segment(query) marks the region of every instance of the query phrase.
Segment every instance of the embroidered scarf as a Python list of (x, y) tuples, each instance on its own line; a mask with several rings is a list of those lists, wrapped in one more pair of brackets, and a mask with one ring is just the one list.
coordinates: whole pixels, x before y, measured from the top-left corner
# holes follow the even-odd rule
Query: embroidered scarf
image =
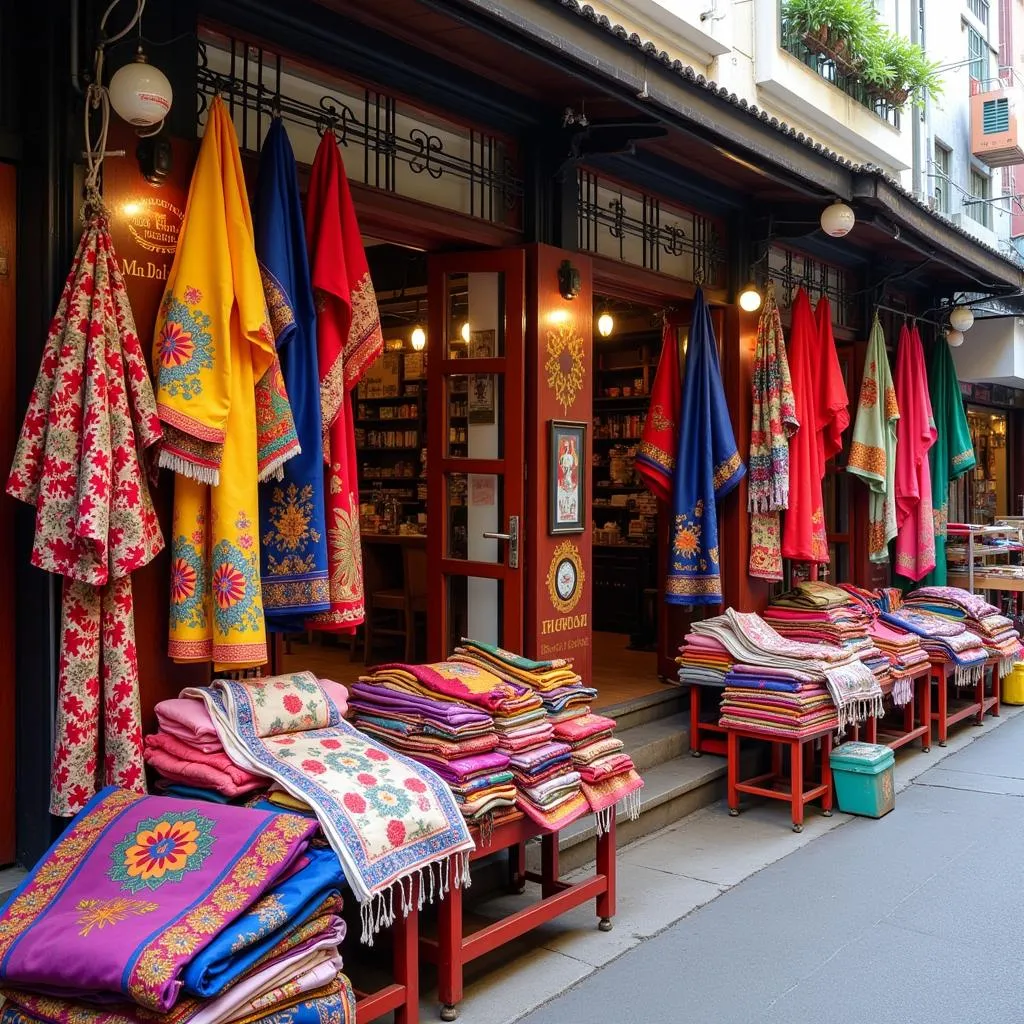
[(821, 295), (814, 313), (818, 331), (818, 345), (816, 354), (812, 360), (812, 371), (814, 375), (816, 400), (815, 414), (820, 473), (824, 478), (826, 462), (842, 450), (842, 434), (850, 424), (849, 401), (833, 336), (830, 303), (826, 295)]
[(326, 465), (327, 521), (330, 610), (310, 619), (309, 627), (323, 630), (351, 632), (364, 620), (363, 572), (359, 518), (358, 475), (351, 393), (368, 368), (384, 350), (378, 308), (347, 179), (334, 134), (325, 133), (313, 161), (307, 199), (306, 229), (313, 285), (317, 308), (317, 331), (324, 461)]
[(868, 342), (863, 375), (847, 470), (864, 481), (869, 488), (868, 509), (868, 551), (871, 562), (885, 562), (889, 561), (888, 544), (897, 534), (894, 484), (896, 460), (897, 425), (900, 415), (880, 321), (876, 312)]
[(214, 661), (217, 666), (239, 669), (266, 662), (265, 628), (259, 574), (258, 481), (277, 473), (285, 460), (297, 454), (298, 442), (268, 321), (237, 137), (220, 97), (213, 102), (197, 160), (179, 240), (157, 322), (154, 357), (159, 412), (166, 429), (160, 464), (175, 470), (169, 655), (177, 661)]
[(819, 334), (807, 293), (801, 287), (793, 300), (789, 345), (790, 366), (797, 419), (802, 426), (789, 439), (790, 463), (790, 480), (789, 503), (783, 526), (782, 557), (797, 561), (815, 563), (827, 563), (829, 559), (821, 485), (823, 470), (820, 460), (818, 407), (815, 384), (814, 361), (818, 356)]
[(304, 616), (330, 609), (324, 487), (323, 454), (315, 312), (295, 160), (283, 122), (277, 117), (270, 127), (261, 154), (255, 201), (256, 249), (272, 327), (302, 451), (284, 466), (282, 479), (261, 485), (259, 524), (263, 602), (268, 629), (302, 631)]
[(35, 531), (30, 560), (36, 567), (64, 577), (54, 758), (52, 763), (50, 811), (68, 817), (80, 810), (104, 781), (143, 791), (142, 732), (130, 573), (150, 562), (165, 546), (140, 459), (162, 436), (149, 375), (109, 231), (106, 211), (91, 212), (51, 325), (7, 483), (8, 494), (36, 508)]
[(934, 344), (928, 371), (929, 394), (937, 432), (936, 442), (929, 453), (929, 468), (931, 476), (933, 529), (935, 541), (935, 568), (927, 577), (928, 584), (944, 586), (947, 579), (947, 564), (946, 555), (949, 491), (950, 484), (976, 465), (976, 457), (959, 388), (955, 367), (948, 344), (938, 337)]
[(660, 500), (669, 503), (672, 499), (672, 487), (676, 466), (676, 449), (681, 398), (681, 378), (677, 326), (666, 319), (663, 330), (661, 351), (652, 389), (650, 403), (635, 461), (636, 470), (650, 491)]
[(748, 507), (751, 525), (750, 576), (778, 581), (783, 578), (780, 544), (780, 510), (787, 509), (789, 498), (789, 440), (800, 425), (797, 419), (787, 354), (773, 282), (769, 283), (759, 323), (752, 384), (753, 408), (749, 462)]
[(905, 324), (901, 331), (896, 363), (895, 387), (900, 416), (897, 429), (895, 484), (896, 512), (898, 533), (896, 543), (896, 573), (915, 583), (935, 568), (935, 539), (933, 530), (931, 477), (928, 456), (937, 436), (928, 391), (922, 344), (916, 325), (909, 331)]
[(698, 288), (694, 299), (692, 323), (690, 327), (681, 420), (677, 452), (677, 469), (673, 483), (672, 529), (665, 597), (667, 603), (687, 605), (720, 604), (722, 600), (716, 502), (733, 490), (747, 472), (735, 442), (721, 379), (716, 340), (702, 290)]

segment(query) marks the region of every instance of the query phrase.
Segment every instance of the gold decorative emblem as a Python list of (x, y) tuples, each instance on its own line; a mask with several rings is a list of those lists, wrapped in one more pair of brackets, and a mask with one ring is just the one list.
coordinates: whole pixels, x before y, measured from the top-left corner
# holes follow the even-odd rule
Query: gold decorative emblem
[(552, 605), (560, 614), (567, 614), (573, 611), (582, 596), (585, 574), (581, 554), (575, 544), (567, 540), (557, 546), (552, 557), (547, 578), (547, 585)]
[(583, 385), (585, 369), (584, 364), (584, 341), (576, 332), (573, 323), (565, 323), (548, 331), (546, 347), (547, 357), (544, 368), (547, 376), (547, 384), (563, 409), (563, 413), (567, 414)]
[(132, 238), (139, 246), (153, 253), (171, 255), (175, 253), (184, 215), (181, 209), (169, 201), (155, 197), (137, 197), (124, 204), (121, 212), (125, 218), (127, 228)]

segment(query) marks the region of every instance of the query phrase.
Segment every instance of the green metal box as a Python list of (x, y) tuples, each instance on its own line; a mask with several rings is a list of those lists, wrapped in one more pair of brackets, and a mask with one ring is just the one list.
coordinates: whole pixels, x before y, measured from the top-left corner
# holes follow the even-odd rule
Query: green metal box
[(834, 749), (829, 757), (837, 803), (842, 812), (879, 819), (893, 809), (895, 802), (894, 775), (895, 754), (888, 746), (859, 742), (847, 742)]

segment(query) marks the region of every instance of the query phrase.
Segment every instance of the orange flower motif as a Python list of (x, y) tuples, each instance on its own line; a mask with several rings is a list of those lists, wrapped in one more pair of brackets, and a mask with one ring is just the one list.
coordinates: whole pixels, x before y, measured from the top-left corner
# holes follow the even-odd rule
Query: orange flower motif
[(184, 329), (182, 324), (167, 320), (161, 335), (159, 348), (160, 358), (163, 365), (170, 367), (178, 367), (189, 361), (194, 353), (192, 334)]
[(675, 550), (680, 556), (688, 558), (692, 557), (697, 553), (698, 547), (698, 538), (696, 532), (691, 528), (681, 528), (676, 531), (674, 543)]
[(145, 829), (137, 833), (134, 844), (128, 847), (124, 855), (124, 867), (129, 877), (146, 880), (163, 878), (168, 871), (183, 871), (187, 865), (188, 858), (197, 853), (200, 833), (195, 822), (187, 820), (174, 822), (162, 821), (150, 829)]
[(241, 600), (245, 593), (245, 577), (240, 571), (230, 564), (226, 562), (218, 566), (213, 575), (213, 592), (219, 607), (227, 609)]

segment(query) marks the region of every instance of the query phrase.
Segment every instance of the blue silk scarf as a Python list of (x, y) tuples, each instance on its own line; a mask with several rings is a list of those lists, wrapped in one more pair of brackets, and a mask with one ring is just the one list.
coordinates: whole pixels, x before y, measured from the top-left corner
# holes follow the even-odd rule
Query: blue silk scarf
[(255, 200), (256, 247), (270, 318), (302, 452), (286, 463), (280, 480), (271, 480), (260, 486), (260, 540), (263, 601), (267, 627), (275, 631), (303, 631), (305, 617), (330, 608), (319, 375), (316, 335), (316, 315), (307, 256), (304, 225), (294, 154), (283, 124), (279, 118), (273, 121), (261, 153)]
[(701, 288), (696, 289), (687, 353), (675, 476), (673, 482), (673, 515), (665, 600), (673, 605), (722, 604), (722, 595), (716, 502), (733, 490), (747, 471), (739, 455), (722, 385), (716, 339)]

